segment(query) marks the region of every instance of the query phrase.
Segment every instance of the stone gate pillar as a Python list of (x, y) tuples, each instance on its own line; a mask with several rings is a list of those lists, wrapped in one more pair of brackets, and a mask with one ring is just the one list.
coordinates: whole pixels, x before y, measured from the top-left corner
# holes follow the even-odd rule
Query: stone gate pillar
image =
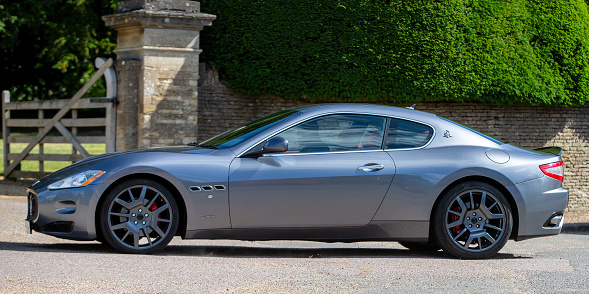
[(117, 114), (117, 151), (182, 144), (197, 140), (197, 112), (198, 94), (197, 85), (199, 77), (199, 33), (206, 26), (210, 26), (216, 16), (200, 12), (200, 2), (185, 0), (127, 0), (118, 3), (118, 13), (102, 17), (106, 25), (114, 27), (118, 31), (116, 52), (117, 58), (116, 66), (118, 77), (118, 96), (120, 103)]

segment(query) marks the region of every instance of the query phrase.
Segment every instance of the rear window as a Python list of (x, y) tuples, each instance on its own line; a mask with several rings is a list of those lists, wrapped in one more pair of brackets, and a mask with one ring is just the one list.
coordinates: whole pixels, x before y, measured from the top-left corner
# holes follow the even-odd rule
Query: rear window
[(386, 149), (402, 149), (422, 147), (429, 142), (433, 135), (433, 128), (427, 125), (415, 122), (399, 119), (391, 118), (386, 141)]

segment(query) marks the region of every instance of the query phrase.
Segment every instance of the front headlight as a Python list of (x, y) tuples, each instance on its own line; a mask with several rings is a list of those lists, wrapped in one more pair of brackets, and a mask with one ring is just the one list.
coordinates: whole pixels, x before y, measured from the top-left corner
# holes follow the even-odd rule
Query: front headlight
[(88, 185), (101, 176), (105, 173), (105, 171), (95, 170), (89, 170), (74, 175), (61, 180), (54, 183), (47, 187), (51, 190), (69, 188), (80, 187)]

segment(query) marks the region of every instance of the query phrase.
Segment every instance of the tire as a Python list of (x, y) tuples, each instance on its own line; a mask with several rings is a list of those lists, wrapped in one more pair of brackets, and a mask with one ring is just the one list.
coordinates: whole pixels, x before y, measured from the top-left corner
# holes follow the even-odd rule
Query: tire
[(511, 234), (513, 223), (511, 209), (509, 203), (505, 197), (496, 187), (483, 182), (473, 181), (459, 184), (446, 192), (442, 197), (434, 213), (433, 224), (433, 233), (436, 244), (446, 252), (456, 257), (466, 259), (482, 259), (491, 257), (504, 247)]
[(164, 249), (176, 233), (179, 222), (179, 210), (176, 202), (171, 192), (162, 185), (154, 181), (146, 179), (132, 179), (119, 184), (106, 195), (99, 208), (99, 227), (105, 242), (118, 251), (125, 253), (149, 254)]
[(440, 250), (440, 248), (437, 244), (433, 243), (413, 242), (399, 242), (399, 244), (408, 249), (412, 251), (419, 252), (435, 252), (439, 250)]

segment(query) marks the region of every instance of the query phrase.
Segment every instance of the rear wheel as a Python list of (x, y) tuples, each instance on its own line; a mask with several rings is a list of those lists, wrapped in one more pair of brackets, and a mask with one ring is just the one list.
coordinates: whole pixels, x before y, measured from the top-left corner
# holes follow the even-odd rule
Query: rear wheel
[(117, 185), (106, 197), (99, 209), (99, 225), (104, 239), (112, 248), (125, 253), (151, 253), (164, 249), (174, 236), (178, 227), (179, 219), (177, 204), (171, 193), (162, 185), (154, 181), (146, 179), (133, 179)]
[(435, 241), (444, 251), (459, 258), (472, 259), (488, 258), (497, 253), (506, 243), (511, 233), (513, 221), (510, 206), (504, 195), (493, 186), (483, 182), (465, 182), (452, 188), (444, 194), (434, 214), (433, 230)]

